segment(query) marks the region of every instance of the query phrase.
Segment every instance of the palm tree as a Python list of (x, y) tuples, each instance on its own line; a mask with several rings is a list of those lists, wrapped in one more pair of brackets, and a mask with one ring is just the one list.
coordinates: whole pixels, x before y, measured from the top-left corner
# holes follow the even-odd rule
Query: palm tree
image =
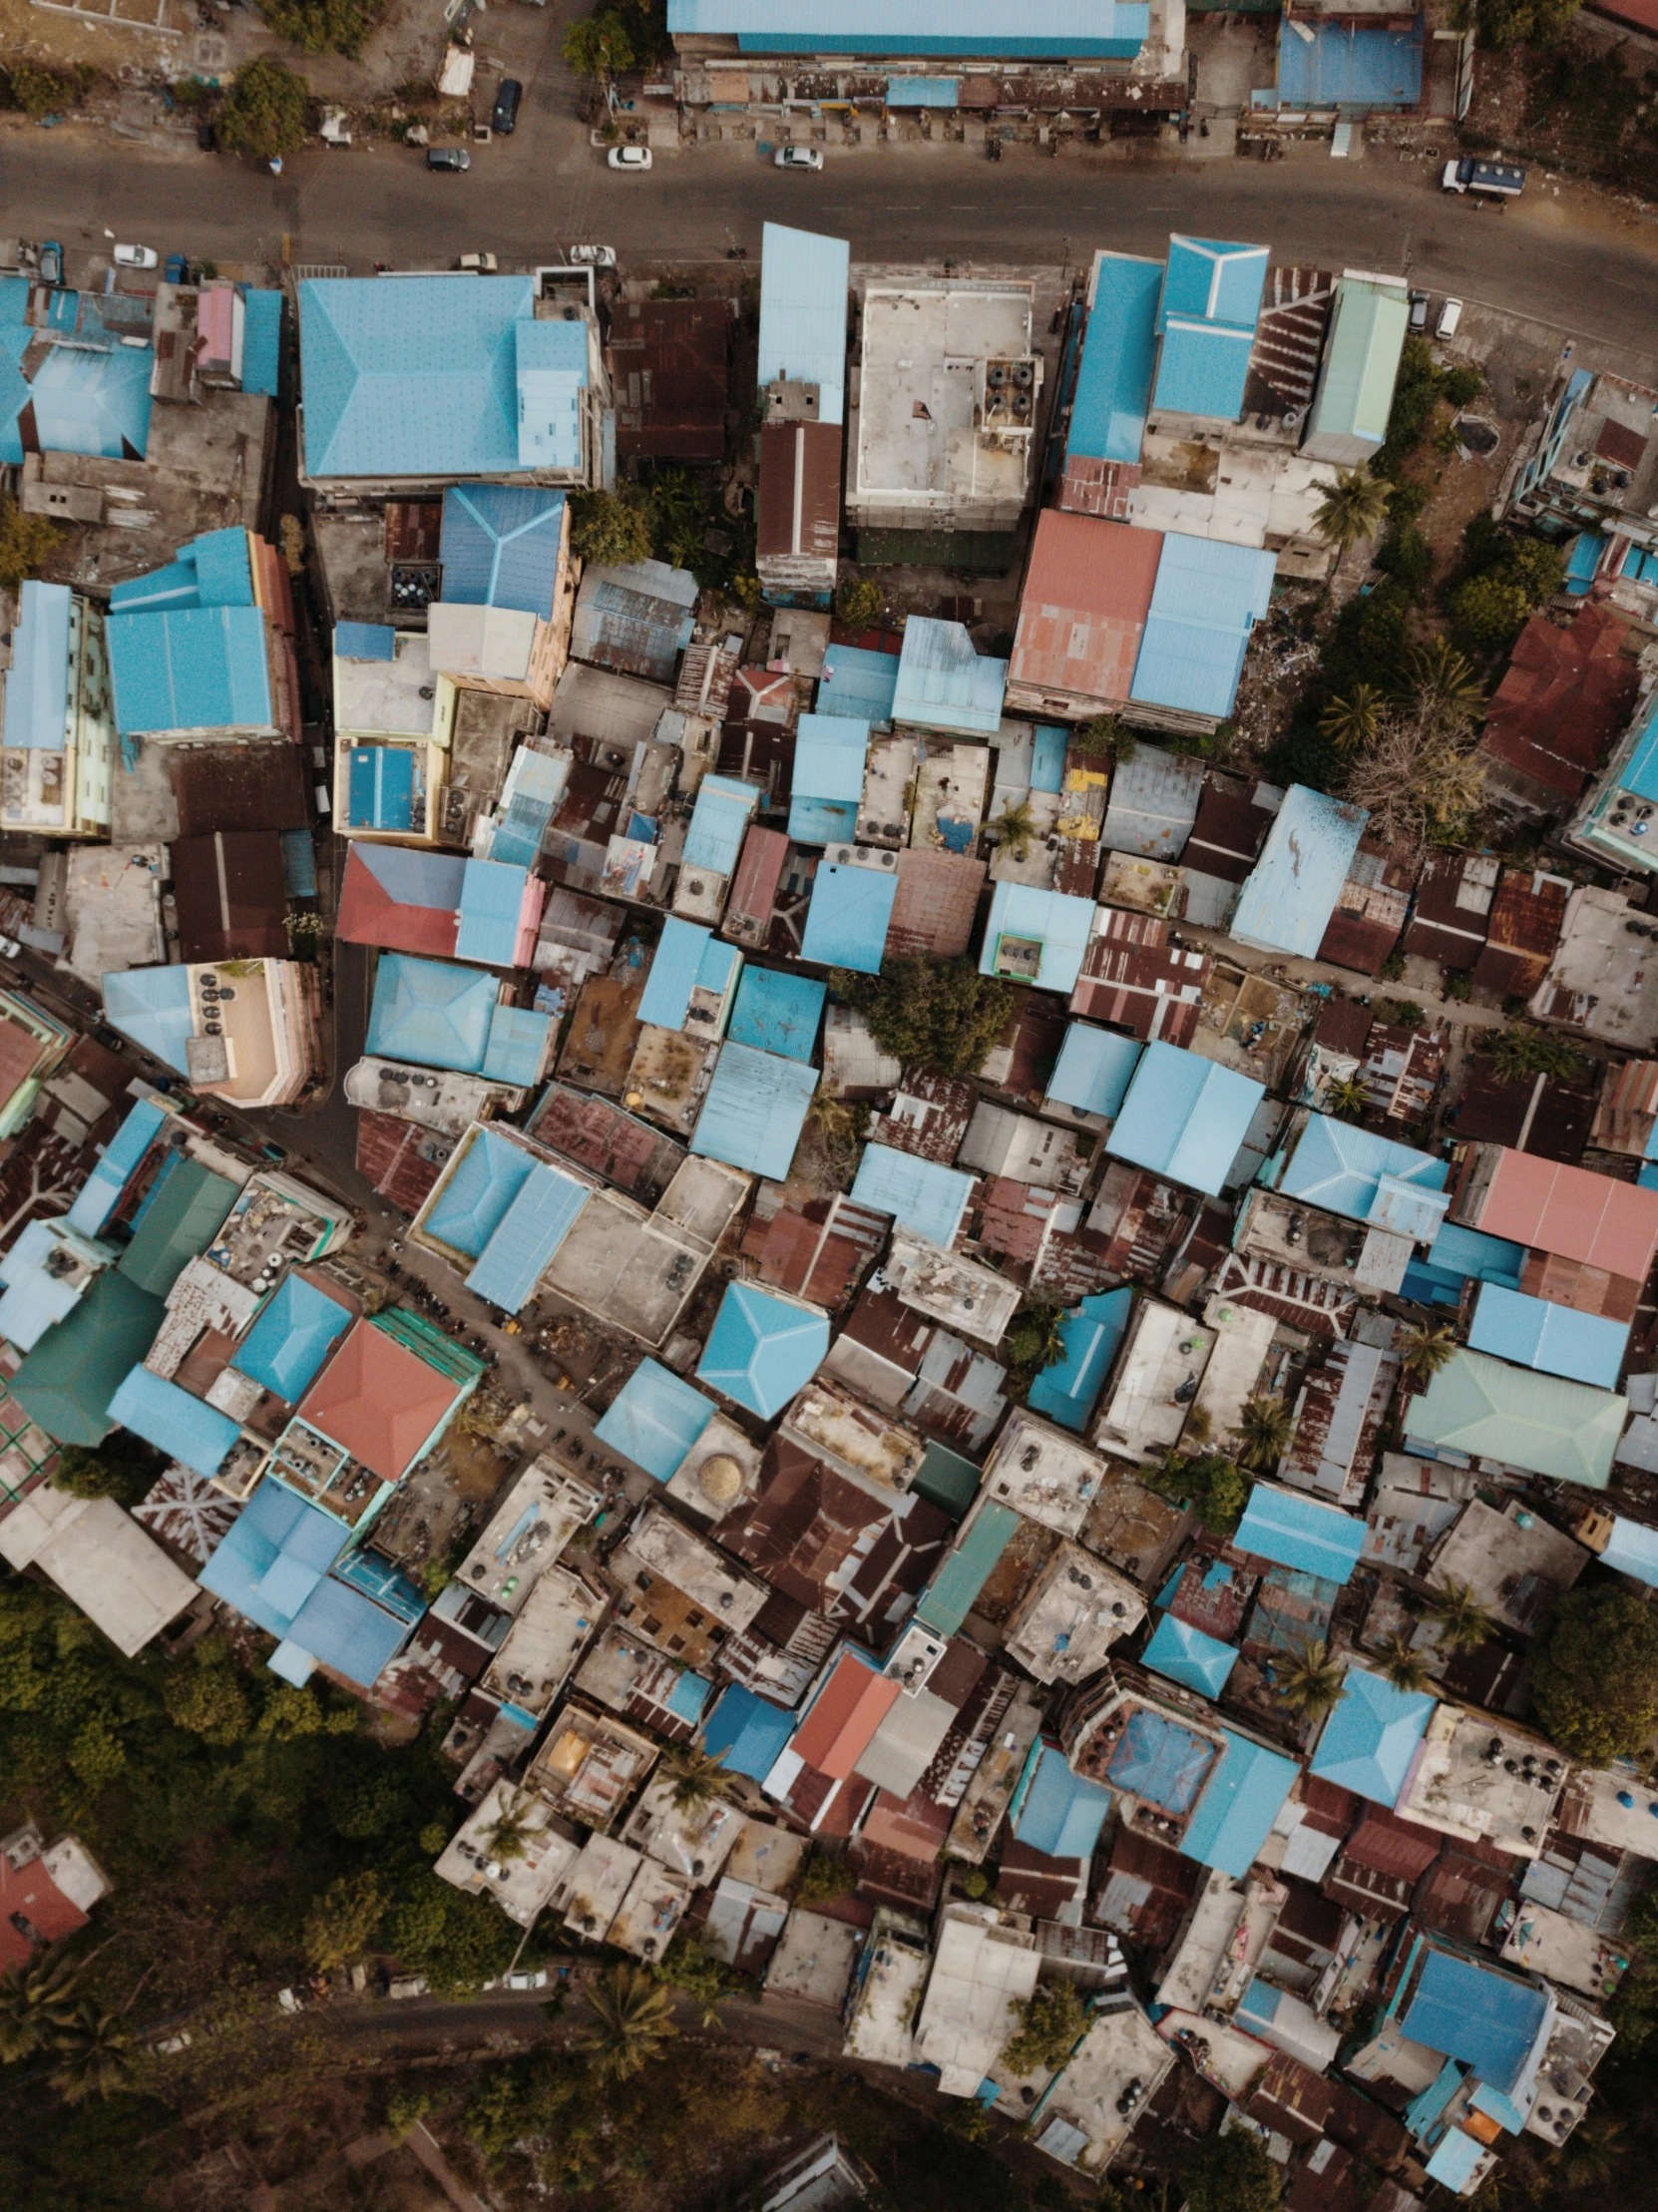
[(722, 1756), (711, 1755), (694, 1743), (669, 1749), (663, 1763), (665, 1772), (672, 1780), (671, 1802), (678, 1812), (692, 1812), (719, 1798), (728, 1779)]
[(1503, 1082), (1515, 1082), (1538, 1073), (1567, 1079), (1580, 1071), (1583, 1056), (1573, 1041), (1523, 1022), (1514, 1022), (1492, 1040), (1489, 1051), (1494, 1072)]
[(1406, 1328), (1400, 1340), (1404, 1368), (1408, 1377), (1420, 1384), (1430, 1383), (1454, 1355), (1458, 1348), (1454, 1330), (1451, 1324), (1425, 1321)]
[(1410, 649), (1404, 664), (1405, 689), (1440, 719), (1450, 721), (1463, 720), (1476, 714), (1484, 700), (1483, 688), (1469, 662), (1441, 636)]
[(1380, 1645), (1380, 1673), (1398, 1690), (1408, 1693), (1426, 1692), (1432, 1688), (1435, 1678), (1423, 1655), (1415, 1649), (1408, 1633), (1395, 1630)]
[(1346, 696), (1333, 699), (1320, 717), (1320, 729), (1341, 752), (1363, 751), (1374, 741), (1385, 704), (1384, 694), (1378, 686), (1362, 681), (1350, 688)]
[(988, 826), (1002, 844), (1008, 847), (1017, 861), (1023, 862), (1028, 854), (1031, 840), (1036, 833), (1036, 820), (1029, 800), (1005, 802), (1002, 812)]
[(1346, 1670), (1345, 1662), (1332, 1654), (1323, 1639), (1302, 1642), (1289, 1657), (1273, 1661), (1273, 1686), (1278, 1697), (1299, 1719), (1315, 1721), (1330, 1711), (1341, 1697)]
[(1343, 553), (1376, 536), (1385, 520), (1393, 484), (1361, 467), (1338, 473), (1335, 483), (1326, 489), (1313, 519), (1316, 532)]
[(643, 1967), (617, 1966), (589, 1992), (587, 2000), (600, 2025), (580, 2046), (586, 2053), (600, 2078), (627, 2079), (661, 2055), (663, 2043), (677, 2033), (668, 1992)]
[(1240, 1465), (1254, 1472), (1265, 1472), (1281, 1459), (1294, 1433), (1295, 1423), (1293, 1411), (1284, 1400), (1262, 1393), (1245, 1401), (1239, 1426), (1243, 1442), (1237, 1456)]
[(1325, 1109), (1335, 1116), (1347, 1120), (1359, 1119), (1370, 1104), (1368, 1092), (1361, 1073), (1356, 1070), (1350, 1075), (1334, 1080), (1326, 1091)]
[(0, 1979), (0, 2063), (22, 2060), (51, 2044), (74, 2017), (76, 2006), (75, 1990), (87, 1961), (75, 1961), (60, 1953), (36, 1959), (12, 1969)]
[(1467, 1582), (1448, 1577), (1435, 1584), (1424, 1609), (1434, 1626), (1439, 1643), (1457, 1651), (1472, 1650), (1488, 1639), (1495, 1629), (1492, 1617)]
[(516, 1791), (503, 1794), (496, 1819), (481, 1839), (490, 1858), (504, 1864), (526, 1857), (530, 1837), (541, 1832), (531, 1825), (532, 1800), (525, 1792)]
[(130, 2084), (135, 2064), (134, 2037), (118, 2016), (84, 1998), (58, 2036), (59, 2061), (47, 2079), (67, 2103), (76, 2104), (94, 2096), (105, 2098)]

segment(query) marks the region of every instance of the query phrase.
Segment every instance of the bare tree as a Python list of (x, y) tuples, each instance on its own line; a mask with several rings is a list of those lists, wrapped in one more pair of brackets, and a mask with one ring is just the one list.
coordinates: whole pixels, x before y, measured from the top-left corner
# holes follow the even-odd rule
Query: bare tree
[(1434, 704), (1419, 699), (1394, 708), (1380, 718), (1373, 743), (1354, 761), (1344, 796), (1371, 813), (1370, 831), (1392, 846), (1419, 853), (1431, 840), (1455, 841), (1464, 836), (1482, 801), (1484, 769), (1469, 741), (1471, 731), (1466, 717), (1449, 717)]

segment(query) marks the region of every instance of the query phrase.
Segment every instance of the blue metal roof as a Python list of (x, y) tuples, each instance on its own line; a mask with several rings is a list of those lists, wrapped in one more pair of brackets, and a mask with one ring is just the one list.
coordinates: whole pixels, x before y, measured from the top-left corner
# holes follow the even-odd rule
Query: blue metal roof
[(697, 584), (690, 572), (652, 559), (623, 565), (589, 565), (576, 604), (571, 650), (576, 658), (601, 664), (622, 666), (635, 676), (672, 685), (679, 655), (693, 639)]
[(447, 1175), (422, 1225), (427, 1234), (474, 1259), (481, 1255), (527, 1182), (536, 1164), (535, 1157), (505, 1135), (486, 1125), (472, 1136)]
[(563, 552), (565, 496), (562, 491), (498, 485), (451, 487), (444, 492), (440, 553), (443, 566), (443, 601), (453, 604), (484, 605), (529, 613), (548, 621), (552, 616)]
[(68, 1226), (86, 1235), (96, 1236), (108, 1222), (134, 1170), (145, 1156), (158, 1131), (172, 1117), (165, 1108), (147, 1100), (135, 1102), (98, 1161), (65, 1218)]
[(139, 1436), (184, 1465), (207, 1477), (215, 1474), (240, 1435), (237, 1423), (173, 1382), (135, 1364), (110, 1401), (109, 1418)]
[(341, 622), (335, 626), (333, 634), (333, 653), (336, 658), (369, 662), (394, 663), (396, 656), (396, 631), (389, 626), (352, 622)]
[(483, 1068), (500, 990), (497, 980), (486, 972), (388, 952), (379, 957), (365, 1051), (371, 1056), (477, 1075)]
[(538, 1081), (545, 1068), (553, 1018), (551, 1014), (498, 1002), (491, 1011), (487, 1045), (480, 1073), (488, 1080), (526, 1089)]
[(1182, 1852), (1200, 1863), (1238, 1879), (1248, 1874), (1300, 1772), (1298, 1762), (1223, 1729), (1225, 1748), (1221, 1761), (1210, 1776), (1180, 1844)]
[(1163, 274), (1162, 262), (1105, 250), (1096, 257), (1093, 303), (1089, 310), (1072, 405), (1067, 446), (1068, 454), (1127, 463), (1139, 462), (1156, 354), (1155, 321)]
[(1055, 1859), (1090, 1860), (1112, 1803), (1111, 1792), (1072, 1772), (1057, 1744), (1036, 1740), (1009, 1810), (1013, 1832), (1019, 1843)]
[(1147, 1045), (1129, 1083), (1127, 1095), (1105, 1142), (1108, 1152), (1212, 1195), (1218, 1195), (1244, 1141), (1257, 1106), (1266, 1094), (1265, 1086), (1186, 1050), (1157, 1040)]
[(582, 320), (561, 321), (520, 320), (513, 325), (514, 360), (517, 388), (517, 458), (520, 469), (577, 469), (584, 463), (580, 396), (588, 377), (588, 331)]
[(823, 673), (818, 684), (815, 711), (817, 718), (845, 717), (864, 721), (868, 725), (890, 725), (899, 676), (899, 656), (833, 643), (826, 649)]
[(1348, 1669), (1341, 1698), (1326, 1720), (1310, 1765), (1314, 1775), (1390, 1808), (1397, 1803), (1438, 1702), (1432, 1695), (1399, 1690), (1384, 1678), (1355, 1666)]
[(1082, 1432), (1127, 1329), (1133, 1301), (1133, 1290), (1125, 1288), (1083, 1298), (1077, 1311), (1066, 1314), (1060, 1323), (1063, 1358), (1038, 1372), (1029, 1390), (1029, 1405), (1046, 1418), (1076, 1433)]
[(689, 1150), (777, 1181), (786, 1178), (817, 1084), (817, 1071), (807, 1064), (729, 1041), (721, 1049)]
[[(664, 922), (637, 1011), (638, 1021), (673, 1030), (684, 1028), (693, 991), (699, 988), (722, 994), (726, 989), (733, 965), (742, 957), (733, 947), (716, 938), (710, 929), (671, 916)], [(718, 1036), (721, 1029), (698, 1023), (697, 1034), (707, 1040)]]
[(894, 1216), (896, 1224), (946, 1251), (952, 1247), (974, 1187), (975, 1175), (872, 1141), (863, 1150), (851, 1195), (856, 1201)]
[(1488, 2154), (1488, 2146), (1459, 2127), (1453, 2127), (1446, 2135), (1434, 2151), (1425, 2168), (1428, 2177), (1459, 2195), (1466, 2195), (1475, 2175)]
[(1057, 795), (1062, 790), (1064, 765), (1068, 744), (1068, 732), (1063, 727), (1055, 725), (1036, 725), (1034, 734), (1031, 770), (1031, 789)]
[(1165, 1612), (1141, 1657), (1142, 1665), (1213, 1700), (1220, 1695), (1239, 1654), (1235, 1648)]
[(1616, 1387), (1628, 1343), (1630, 1326), (1489, 1283), (1480, 1284), (1467, 1341), (1469, 1348), (1510, 1360), (1519, 1365), (1605, 1388)]
[(519, 935), (529, 877), (528, 869), (496, 861), (470, 859), (466, 862), (459, 905), (459, 921), (455, 949), (456, 958), (508, 969), (516, 964)]
[(181, 548), (171, 565), (114, 586), (110, 601), (112, 613), (134, 613), (224, 606), (252, 606), (255, 602), (247, 531), (237, 525), (204, 535)]
[[(1448, 1200), (1444, 1193), (1450, 1170), (1446, 1160), (1327, 1115), (1310, 1114), (1278, 1181), (1283, 1194), (1365, 1223), (1377, 1219), (1379, 1205), (1390, 1216), (1386, 1226), (1424, 1241), (1437, 1238)], [(1416, 1193), (1423, 1210), (1418, 1218), (1408, 1215), (1406, 1193)]]
[(268, 728), (274, 726), (264, 616), (255, 606), (218, 606), (109, 618), (107, 632), (117, 727), (125, 735), (203, 728)]
[(811, 962), (873, 974), (880, 969), (897, 888), (897, 866), (891, 871), (824, 861), (816, 870), (802, 944), (802, 957)]
[(729, 1032), (730, 1040), (810, 1065), (813, 1058), (828, 987), (823, 983), (802, 975), (748, 966), (739, 981)]
[(735, 35), (740, 52), (865, 54), (880, 57), (986, 56), (1060, 61), (1069, 58), (1133, 58), (1149, 34), (1149, 7), (1120, 0), (1030, 0), (1015, 27), (997, 0), (910, 0), (900, 19), (879, 0), (668, 0), (669, 33)]
[(1155, 410), (1236, 421), (1240, 415), (1254, 337), (1254, 331), (1172, 314), (1164, 325), (1153, 400)]
[(1369, 819), (1367, 811), (1301, 785), (1292, 785), (1272, 822), (1260, 860), (1245, 883), (1230, 932), (1244, 943), (1315, 959)]
[(1430, 1939), (1421, 1940), (1426, 1956), (1415, 1990), (1400, 2016), (1401, 2030), (1411, 2039), (1467, 2065), (1483, 2080), (1506, 2095), (1519, 2082), (1553, 2008), (1545, 1989), (1444, 1950)]
[(344, 1305), (298, 1275), (290, 1271), (268, 1298), (231, 1360), (232, 1367), (287, 1404), (296, 1406), (353, 1317)]
[(1038, 967), (1034, 979), (1022, 970), (1014, 980), (1033, 981), (1040, 988), (1068, 995), (1074, 988), (1091, 931), (1095, 905), (1088, 899), (1018, 883), (1000, 882), (994, 886), (992, 905), (979, 965), (981, 973), (996, 975), (1004, 938), (1039, 945)]
[(487, 856), (492, 860), (531, 867), (538, 858), (553, 813), (569, 780), (567, 758), (522, 746), (515, 755), (503, 791), (507, 806), (491, 837)]
[(766, 1420), (772, 1419), (815, 1374), (829, 1346), (829, 1327), (826, 1315), (744, 1283), (728, 1284), (696, 1374), (712, 1388)]
[(1631, 1575), (1652, 1586), (1658, 1586), (1658, 1530), (1614, 1516), (1611, 1535), (1600, 1555), (1601, 1563), (1609, 1569)]
[(1075, 1108), (1113, 1120), (1119, 1111), (1141, 1050), (1139, 1041), (1087, 1024), (1075, 1021), (1067, 1025), (1058, 1060), (1046, 1087), (1046, 1099)]
[(278, 396), (284, 297), (279, 290), (242, 286), (244, 317), (241, 387), (244, 393), (272, 397)]
[(769, 222), (763, 225), (757, 381), (761, 389), (781, 379), (819, 386), (818, 420), (839, 425), (843, 422), (849, 261), (849, 242)]
[(1235, 1548), (1345, 1586), (1361, 1554), (1367, 1523), (1319, 1501), (1270, 1483), (1256, 1482), (1232, 1543)]
[(1131, 689), (1132, 699), (1221, 718), (1230, 714), (1252, 627), (1268, 612), (1277, 556), (1256, 549), (1171, 533), (1165, 535)]
[(586, 325), (533, 324), (534, 278), (525, 275), (468, 278), (405, 276), (306, 280), (298, 286), (305, 470), (311, 477), (439, 478), (514, 473), (520, 468), (518, 335), (523, 326), (547, 332), (571, 326), (582, 333), (585, 365)]
[(684, 847), (683, 870), (703, 869), (727, 878), (734, 872), (744, 833), (761, 795), (759, 786), (733, 778), (706, 774), (700, 783)]
[(156, 360), (152, 348), (116, 344), (108, 350), (91, 351), (65, 344), (53, 345), (36, 370), (29, 389), (39, 449), (114, 460), (146, 458), (152, 405), (151, 382)]
[(107, 1020), (113, 1027), (177, 1073), (189, 1075), (186, 1043), (195, 1033), (189, 972), (184, 966), (176, 965), (108, 974), (101, 978)]
[(589, 1187), (553, 1163), (536, 1161), (527, 1180), (514, 1193), (503, 1216), (466, 1279), (468, 1289), (509, 1313), (517, 1313), (533, 1294), (542, 1276), (591, 1195)]
[(762, 1783), (795, 1730), (798, 1714), (776, 1705), (735, 1683), (724, 1690), (708, 1717), (703, 1733), (703, 1746), (709, 1755), (721, 1760), (728, 1772)]
[(411, 745), (364, 744), (350, 748), (347, 761), (346, 828), (408, 833), (415, 828), (416, 749)]
[(1408, 30), (1367, 25), (1352, 21), (1322, 22), (1299, 17), (1281, 22), (1278, 44), (1277, 104), (1284, 108), (1335, 107), (1357, 110), (1416, 108), (1422, 96), (1424, 30), (1421, 15)]
[(894, 721), (970, 736), (994, 737), (1001, 726), (1009, 663), (979, 655), (964, 625), (913, 615), (906, 624), (893, 714)]
[(805, 714), (800, 717), (792, 775), (788, 836), (796, 842), (827, 844), (853, 840), (864, 779), (869, 733), (868, 721), (841, 715)]
[(1517, 1290), (1526, 1256), (1526, 1247), (1446, 1220), (1433, 1241), (1426, 1266), (1450, 1287), (1449, 1297), (1435, 1302), (1458, 1303), (1462, 1285), (1470, 1278)]
[(640, 1363), (600, 1421), (595, 1424), (594, 1435), (609, 1448), (620, 1452), (661, 1483), (670, 1480), (702, 1435), (717, 1409), (701, 1392), (648, 1357)]
[(69, 702), (69, 651), (73, 595), (69, 587), (27, 579), (22, 583), (18, 619), (14, 629), (12, 664), (4, 676), (4, 742), (9, 747), (62, 751), (66, 745)]
[(1156, 320), (1160, 331), (1169, 317), (1176, 314), (1253, 330), (1258, 318), (1270, 254), (1268, 246), (1204, 238), (1172, 233)]

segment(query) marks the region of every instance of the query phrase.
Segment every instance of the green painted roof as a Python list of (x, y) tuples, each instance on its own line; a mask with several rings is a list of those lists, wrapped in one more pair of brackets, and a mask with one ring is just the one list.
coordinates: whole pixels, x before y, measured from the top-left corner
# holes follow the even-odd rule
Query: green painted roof
[(911, 1485), (912, 1490), (954, 1517), (962, 1517), (971, 1505), (979, 1487), (981, 1472), (978, 1466), (935, 1441), (929, 1441), (920, 1469)]
[(160, 1184), (119, 1264), (119, 1272), (140, 1289), (165, 1299), (190, 1261), (207, 1249), (239, 1193), (239, 1186), (194, 1159), (180, 1159)]
[(91, 1447), (101, 1443), (115, 1425), (107, 1414), (111, 1399), (132, 1368), (148, 1354), (166, 1311), (162, 1299), (139, 1287), (116, 1269), (102, 1271), (65, 1319), (48, 1330), (22, 1364), (10, 1386), (11, 1395), (46, 1433), (60, 1443)]
[(1324, 375), (1310, 427), (1313, 436), (1330, 433), (1357, 435), (1380, 445), (1385, 439), (1402, 349), (1408, 328), (1409, 306), (1405, 290), (1345, 276), (1340, 281)]
[(464, 1389), (474, 1384), (485, 1373), (485, 1362), (424, 1316), (402, 1307), (391, 1307), (374, 1316), (370, 1324), (425, 1361), (432, 1368)]
[(1621, 1395), (1554, 1376), (1522, 1369), (1481, 1353), (1461, 1350), (1436, 1376), (1428, 1392), (1410, 1403), (1405, 1422), (1407, 1437), (1566, 1482), (1604, 1491), (1627, 1415), (1627, 1402)]
[(1021, 1521), (1018, 1512), (997, 1502), (987, 1502), (958, 1537), (957, 1544), (917, 1606), (917, 1618), (938, 1634), (949, 1636), (958, 1633)]

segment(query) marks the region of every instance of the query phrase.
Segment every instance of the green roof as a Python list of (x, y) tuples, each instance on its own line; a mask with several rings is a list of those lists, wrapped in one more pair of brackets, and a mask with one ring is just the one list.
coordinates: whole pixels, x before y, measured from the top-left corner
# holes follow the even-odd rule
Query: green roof
[(1323, 378), (1314, 407), (1309, 437), (1314, 441), (1325, 435), (1354, 437), (1379, 447), (1385, 439), (1409, 314), (1408, 296), (1403, 288), (1345, 276), (1340, 280)]
[(934, 1441), (929, 1441), (921, 1466), (911, 1484), (911, 1490), (956, 1518), (963, 1516), (972, 1504), (981, 1481), (981, 1471), (978, 1466)]
[(485, 1373), (485, 1362), (424, 1316), (402, 1307), (391, 1307), (372, 1317), (371, 1325), (425, 1361), (432, 1369), (467, 1390)]
[(107, 1413), (111, 1399), (133, 1367), (145, 1358), (165, 1316), (164, 1302), (114, 1269), (102, 1271), (68, 1315), (44, 1334), (11, 1381), (10, 1394), (39, 1427), (61, 1444), (92, 1447), (101, 1443), (115, 1425)]
[(1621, 1395), (1539, 1372), (1528, 1371), (1481, 1353), (1461, 1350), (1438, 1373), (1427, 1393), (1411, 1402), (1405, 1420), (1406, 1437), (1558, 1480), (1604, 1491), (1627, 1414), (1627, 1402)]
[(239, 1186), (194, 1159), (182, 1158), (167, 1172), (142, 1215), (137, 1230), (119, 1264), (119, 1272), (140, 1289), (165, 1299), (190, 1261), (207, 1249), (239, 1194)]
[(1021, 1521), (1018, 1512), (997, 1502), (988, 1500), (958, 1537), (957, 1543), (917, 1605), (917, 1618), (936, 1633), (947, 1637), (958, 1633)]

